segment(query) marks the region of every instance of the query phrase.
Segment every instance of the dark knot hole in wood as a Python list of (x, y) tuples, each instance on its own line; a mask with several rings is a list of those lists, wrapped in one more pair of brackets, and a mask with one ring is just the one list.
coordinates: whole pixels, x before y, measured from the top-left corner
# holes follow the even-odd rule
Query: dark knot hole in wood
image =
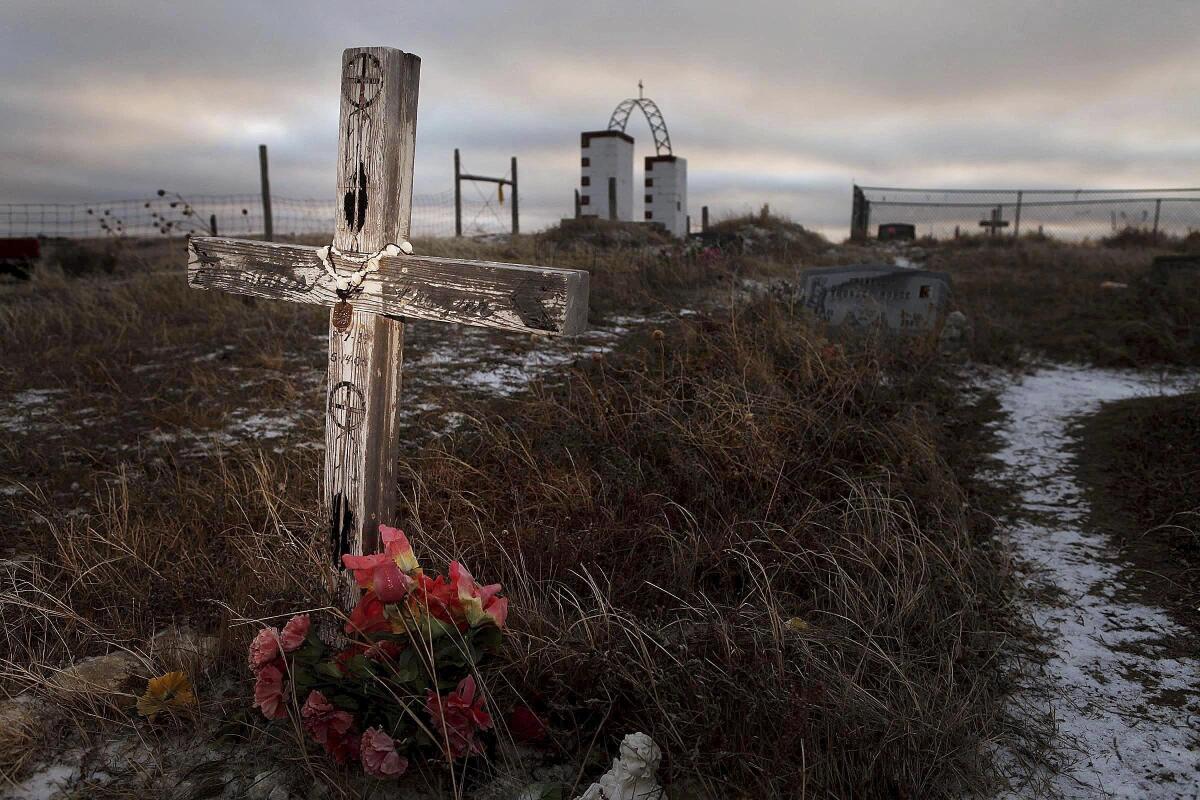
[(338, 493), (333, 499), (329, 551), (332, 555), (333, 567), (339, 571), (342, 567), (341, 555), (351, 554), (350, 542), (354, 529), (354, 516), (349, 504), (345, 502), (342, 494)]
[(344, 194), (344, 214), (347, 227), (355, 233), (361, 232), (366, 220), (368, 202), (366, 173), (364, 163), (359, 161), (355, 187)]

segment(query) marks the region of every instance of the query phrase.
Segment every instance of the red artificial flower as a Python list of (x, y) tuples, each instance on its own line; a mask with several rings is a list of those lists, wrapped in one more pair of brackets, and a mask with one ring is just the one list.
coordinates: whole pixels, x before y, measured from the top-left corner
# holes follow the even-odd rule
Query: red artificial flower
[(413, 575), (419, 572), (419, 564), (404, 533), (398, 529), (382, 525), (378, 528), (384, 545), (384, 552), (370, 555), (343, 555), (342, 560), (345, 567), (353, 571), (357, 585), (361, 588), (372, 590), (385, 602), (397, 602), (414, 587)]
[(532, 743), (544, 740), (547, 735), (547, 728), (545, 724), (535, 712), (527, 706), (522, 705), (514, 708), (508, 715), (507, 725), (513, 737), (517, 742)]
[[(441, 575), (431, 579), (425, 575), (420, 575), (417, 590), (410, 599), (410, 604), (423, 606), (425, 611), (438, 620), (450, 624), (457, 624), (453, 612), (456, 606), (454, 602), (455, 592), (453, 587)], [(421, 609), (413, 608), (414, 614)]]
[(284, 627), (278, 639), (284, 652), (293, 652), (304, 644), (310, 628), (310, 617), (306, 614), (293, 616)]
[(358, 756), (359, 738), (352, 730), (354, 721), (351, 714), (332, 705), (320, 691), (314, 690), (309, 694), (301, 711), (302, 723), (306, 732), (326, 750), (337, 763), (341, 764), (352, 758), (356, 760)]
[(360, 644), (352, 644), (335, 655), (334, 663), (343, 675), (349, 672), (348, 662), (352, 658), (363, 653), (367, 646)]
[(363, 649), (362, 653), (366, 658), (377, 661), (389, 662), (397, 658), (403, 649), (401, 644), (393, 640), (381, 640)]
[(366, 635), (390, 630), (390, 624), (387, 620), (384, 613), (384, 604), (373, 591), (368, 590), (359, 599), (344, 628), (347, 635)]
[(275, 660), (279, 654), (279, 641), (280, 633), (277, 628), (271, 627), (262, 629), (251, 642), (248, 657), (250, 668), (256, 672)]
[(395, 603), (404, 599), (416, 584), (415, 580), (394, 564), (389, 562), (381, 565), (373, 572), (372, 588), (382, 601), (386, 603)]
[(350, 730), (353, 725), (353, 718), (350, 713), (336, 708), (328, 701), (322, 692), (313, 689), (308, 696), (301, 710), (302, 723), (305, 730), (314, 740), (323, 745), (328, 745), (330, 740), (344, 737)]
[(365, 773), (378, 778), (392, 778), (400, 776), (408, 769), (409, 761), (395, 749), (395, 741), (379, 728), (369, 728), (362, 734), (360, 746), (360, 759)]
[(326, 745), (326, 751), (337, 764), (344, 764), (350, 761), (358, 761), (360, 752), (360, 736), (356, 734), (349, 734), (341, 737), (332, 737)]
[(453, 692), (440, 696), (432, 690), (427, 690), (427, 710), (435, 728), (440, 734), (439, 742), (447, 747), (450, 759), (484, 751), (477, 733), (492, 728), (491, 716), (484, 710), (485, 701), (482, 693), (477, 692), (474, 677), (468, 674)]
[(254, 691), (255, 707), (260, 708), (265, 718), (270, 719), (279, 719), (287, 716), (287, 712), (283, 692), (283, 671), (277, 666), (272, 664), (264, 666), (258, 670)]

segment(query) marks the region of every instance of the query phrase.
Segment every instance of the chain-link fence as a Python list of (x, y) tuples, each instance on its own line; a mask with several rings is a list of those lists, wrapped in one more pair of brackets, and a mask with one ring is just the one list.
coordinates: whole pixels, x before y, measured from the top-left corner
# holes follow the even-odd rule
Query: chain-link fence
[(857, 239), (877, 235), (880, 226), (913, 225), (915, 235), (945, 238), (974, 234), (1012, 236), (1037, 233), (1069, 240), (1097, 239), (1131, 231), (1165, 237), (1182, 237), (1200, 229), (1200, 189), (1098, 190), (1056, 190), (930, 189), (854, 186), (850, 233)]
[[(218, 234), (236, 237), (262, 234), (264, 230), (261, 196), (257, 194), (186, 196), (164, 192), (145, 199), (84, 203), (40, 203), (0, 204), (0, 237), (31, 236), (76, 238), (181, 236), (187, 234), (208, 235), (215, 227)], [(303, 199), (271, 196), (273, 234), (280, 236), (311, 234), (330, 235), (333, 229), (335, 208), (332, 200)], [(454, 198), (452, 190), (436, 194), (414, 195), (410, 237), (454, 236)], [(467, 220), (465, 235), (507, 231), (507, 223), (494, 215), (481, 214)]]

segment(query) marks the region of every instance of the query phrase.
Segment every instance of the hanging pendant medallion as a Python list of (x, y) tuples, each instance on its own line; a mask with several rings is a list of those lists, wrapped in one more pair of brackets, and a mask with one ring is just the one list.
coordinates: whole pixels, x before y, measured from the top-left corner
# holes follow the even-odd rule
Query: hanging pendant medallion
[(353, 309), (350, 303), (343, 300), (333, 307), (333, 311), (331, 319), (334, 327), (339, 333), (344, 333), (349, 330), (352, 321)]

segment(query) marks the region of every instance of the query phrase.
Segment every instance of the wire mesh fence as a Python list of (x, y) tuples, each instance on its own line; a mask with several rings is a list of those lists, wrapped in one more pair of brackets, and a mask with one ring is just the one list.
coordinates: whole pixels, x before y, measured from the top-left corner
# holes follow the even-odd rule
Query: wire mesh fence
[(916, 235), (943, 238), (973, 234), (1017, 236), (1034, 233), (1070, 240), (1102, 238), (1130, 231), (1165, 237), (1182, 237), (1200, 229), (1200, 189), (1096, 190), (1059, 190), (929, 189), (855, 186), (852, 216), (852, 235), (863, 236), (874, 235), (881, 225), (914, 225)]
[[(76, 238), (183, 236), (187, 234), (208, 235), (214, 226), (219, 234), (237, 237), (259, 235), (264, 232), (262, 200), (259, 194), (188, 196), (162, 192), (149, 198), (88, 203), (20, 203), (0, 204), (0, 237), (33, 236)], [(312, 235), (331, 235), (334, 227), (334, 201), (271, 196), (273, 229), (276, 236)], [(454, 192), (413, 195), (410, 237), (452, 236), (454, 232)], [(472, 235), (507, 231), (507, 222), (494, 214), (481, 213), (465, 219), (464, 234)]]

